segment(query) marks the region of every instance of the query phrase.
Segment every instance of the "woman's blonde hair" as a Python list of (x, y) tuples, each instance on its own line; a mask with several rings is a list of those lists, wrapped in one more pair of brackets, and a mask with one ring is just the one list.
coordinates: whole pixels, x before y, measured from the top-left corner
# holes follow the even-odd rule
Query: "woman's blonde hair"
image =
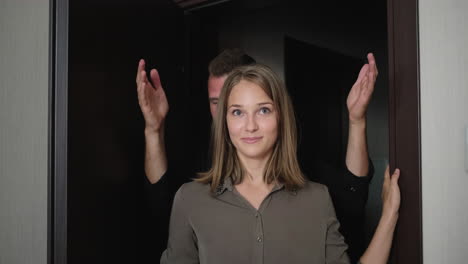
[(283, 183), (287, 189), (291, 190), (302, 187), (305, 183), (305, 179), (300, 169), (297, 158), (297, 136), (296, 123), (293, 106), (289, 95), (284, 84), (280, 79), (269, 67), (259, 64), (242, 66), (233, 70), (228, 77), (225, 82), (220, 95), (217, 108), (217, 114), (214, 120), (212, 130), (212, 166), (207, 172), (199, 173), (200, 178), (196, 179), (197, 181), (210, 184), (213, 192), (223, 183), (226, 177), (231, 177), (233, 184), (237, 184), (241, 183), (244, 177), (244, 169), (239, 159), (235, 148), (231, 141), (228, 130), (226, 119), (228, 105), (228, 99), (233, 88), (242, 80), (251, 82), (262, 88), (268, 96), (272, 99), (278, 119), (278, 137), (266, 166), (264, 174), (264, 181), (268, 183), (276, 182)]

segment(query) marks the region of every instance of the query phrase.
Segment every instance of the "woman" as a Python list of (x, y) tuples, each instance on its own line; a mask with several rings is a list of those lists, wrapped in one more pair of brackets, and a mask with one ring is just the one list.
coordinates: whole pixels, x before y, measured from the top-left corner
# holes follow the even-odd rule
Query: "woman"
[[(338, 230), (339, 226), (327, 188), (319, 184), (306, 181), (299, 167), (296, 155), (296, 123), (290, 98), (283, 84), (270, 68), (260, 65), (239, 67), (226, 80), (219, 99), (218, 112), (214, 123), (212, 168), (195, 181), (181, 186), (175, 197), (171, 219), (168, 247), (161, 259), (162, 263), (350, 263), (346, 252), (347, 246)], [(382, 217), (371, 244), (361, 259), (361, 263), (386, 263), (398, 214), (399, 202), (398, 171), (390, 178), (387, 168), (383, 194), (384, 205)]]

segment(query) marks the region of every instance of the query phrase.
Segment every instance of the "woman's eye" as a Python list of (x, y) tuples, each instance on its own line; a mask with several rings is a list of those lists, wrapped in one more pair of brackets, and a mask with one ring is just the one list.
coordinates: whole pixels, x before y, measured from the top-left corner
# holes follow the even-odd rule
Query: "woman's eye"
[(236, 109), (232, 111), (232, 113), (234, 116), (238, 116), (241, 115), (242, 112), (238, 109)]
[(260, 109), (260, 113), (262, 114), (266, 114), (271, 112), (272, 111), (268, 108), (264, 107)]

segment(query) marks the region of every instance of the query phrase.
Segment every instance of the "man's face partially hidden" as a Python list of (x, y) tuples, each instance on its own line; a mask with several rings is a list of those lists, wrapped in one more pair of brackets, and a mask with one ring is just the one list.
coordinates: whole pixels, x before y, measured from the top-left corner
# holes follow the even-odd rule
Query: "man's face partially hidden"
[(220, 76), (218, 77), (210, 75), (208, 81), (208, 90), (210, 109), (211, 114), (213, 119), (216, 117), (217, 107), (219, 96), (221, 92), (222, 88), (227, 77), (227, 75)]

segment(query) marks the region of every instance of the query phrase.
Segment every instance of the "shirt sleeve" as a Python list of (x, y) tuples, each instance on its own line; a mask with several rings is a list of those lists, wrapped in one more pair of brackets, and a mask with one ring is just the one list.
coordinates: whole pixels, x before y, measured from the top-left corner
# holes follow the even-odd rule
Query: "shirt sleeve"
[(145, 176), (144, 182), (144, 186), (145, 194), (149, 203), (151, 206), (151, 210), (160, 215), (159, 209), (166, 208), (170, 209), (171, 203), (172, 205), (172, 200), (176, 191), (170, 182), (172, 171), (168, 169), (157, 183), (152, 184)]
[(365, 218), (365, 210), (368, 197), (369, 188), (369, 184), (372, 178), (374, 172), (374, 168), (371, 160), (369, 158), (369, 167), (367, 176), (359, 177), (350, 172), (344, 163), (341, 167), (332, 166), (328, 163), (321, 161), (317, 162), (314, 170), (317, 181), (327, 186), (331, 196), (337, 216), (341, 224), (340, 231), (344, 236), (349, 246), (348, 253), (352, 262), (355, 263), (365, 250), (364, 224)]
[(143, 184), (143, 192), (145, 199), (145, 203), (146, 203), (144, 215), (149, 218), (146, 220), (147, 226), (146, 234), (145, 234), (152, 243), (152, 252), (159, 258), (167, 246), (168, 236), (168, 231), (171, 208), (176, 190), (170, 179), (174, 178), (173, 171), (168, 169), (158, 182), (153, 184), (144, 175)]
[(350, 192), (354, 194), (354, 196), (358, 196), (365, 204), (367, 201), (368, 197), (369, 185), (374, 173), (374, 167), (370, 158), (368, 162), (369, 166), (367, 176), (356, 176), (348, 169), (346, 165), (344, 167), (344, 185), (345, 191)]
[(177, 192), (175, 196), (170, 220), (169, 231), (169, 238), (167, 248), (162, 255), (160, 263), (163, 264), (182, 263), (186, 264), (199, 263), (197, 239), (193, 230), (190, 224), (189, 213), (189, 209), (190, 207), (188, 203), (189, 199), (184, 196), (184, 184)]
[(350, 258), (353, 263), (357, 262), (364, 251), (366, 247), (364, 227), (366, 203), (367, 203), (369, 190), (369, 185), (374, 173), (374, 169), (372, 161), (369, 159), (368, 175), (361, 177), (355, 175), (345, 167), (343, 182), (343, 185), (334, 188), (334, 199), (336, 212), (342, 224), (340, 231), (344, 235), (349, 246), (348, 253)]
[(326, 264), (349, 264), (350, 260), (347, 254), (348, 245), (346, 244), (343, 235), (339, 231), (340, 224), (337, 219), (332, 201), (330, 196), (326, 187), (325, 187), (325, 194), (327, 215), (326, 248)]
[(335, 193), (339, 192), (339, 193), (361, 199), (364, 203), (367, 201), (369, 184), (374, 174), (374, 167), (370, 158), (369, 163), (368, 172), (366, 176), (356, 176), (349, 170), (344, 162), (340, 166), (334, 165), (322, 160), (315, 161), (312, 169), (311, 170), (311, 175), (308, 175), (311, 180), (321, 183), (327, 186), (330, 190), (333, 199)]
[(144, 183), (144, 193), (146, 200), (149, 213), (152, 219), (157, 219), (159, 224), (163, 228), (167, 230), (172, 202), (174, 197), (175, 192), (174, 187), (169, 180), (172, 176), (170, 171), (168, 170), (157, 183), (152, 184), (145, 176)]

